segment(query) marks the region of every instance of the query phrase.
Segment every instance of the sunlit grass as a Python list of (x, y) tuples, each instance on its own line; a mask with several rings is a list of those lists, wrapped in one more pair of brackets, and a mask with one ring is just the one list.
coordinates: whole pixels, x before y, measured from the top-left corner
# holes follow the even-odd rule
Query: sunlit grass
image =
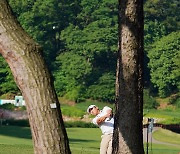
[(153, 137), (157, 140), (160, 141), (174, 144), (178, 144), (180, 148), (180, 134), (175, 133), (171, 131), (164, 129), (160, 129), (158, 130), (153, 133)]
[[(0, 154), (33, 154), (33, 147), (31, 138), (30, 133), (30, 128), (7, 126), (2, 126), (4, 127), (0, 127)], [(72, 151), (72, 154), (99, 154), (99, 146), (101, 138), (101, 133), (99, 129), (100, 128), (67, 128), (67, 133), (69, 138), (71, 151)], [(180, 145), (179, 147), (166, 145), (156, 144), (152, 144), (152, 146), (153, 154), (178, 154), (179, 151), (180, 153)], [(164, 138), (168, 134), (167, 140), (179, 140), (179, 135), (171, 133), (167, 133), (163, 131), (160, 134), (158, 131), (158, 140)], [(151, 154), (151, 144), (149, 144), (149, 154)], [(146, 153), (146, 144), (144, 144), (144, 149)], [(175, 142), (179, 144), (179, 141)]]
[[(33, 147), (32, 143), (31, 136), (29, 136), (30, 132), (30, 128), (19, 127), (15, 126), (4, 126), (0, 127), (0, 154), (33, 154)], [(67, 133), (69, 138), (71, 151), (72, 151), (72, 154), (98, 154), (99, 152), (99, 146), (101, 138), (101, 133), (99, 128), (67, 128)]]
[[(156, 144), (151, 144), (153, 145), (149, 144), (148, 151), (149, 154), (178, 154), (180, 151), (180, 147), (171, 146), (171, 145)], [(146, 152), (147, 150), (146, 145), (144, 143), (144, 148), (145, 154), (148, 152)]]
[(151, 109), (149, 110), (144, 110), (144, 117), (158, 118), (161, 121), (158, 123), (167, 124), (180, 124), (180, 109), (172, 110), (159, 110)]

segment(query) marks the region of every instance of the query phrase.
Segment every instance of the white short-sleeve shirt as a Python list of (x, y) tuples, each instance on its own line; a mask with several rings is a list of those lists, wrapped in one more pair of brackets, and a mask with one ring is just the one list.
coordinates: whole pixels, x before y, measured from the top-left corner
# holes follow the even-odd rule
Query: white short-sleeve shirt
[(108, 110), (112, 110), (110, 107), (106, 106), (102, 109), (104, 110), (101, 110), (99, 114), (92, 120), (92, 124), (93, 123), (98, 126), (100, 127), (98, 128), (100, 128), (103, 134), (112, 134), (114, 129), (114, 118), (113, 117), (111, 118), (106, 118), (104, 122), (103, 122), (99, 125), (97, 123), (97, 119), (105, 115), (107, 111)]

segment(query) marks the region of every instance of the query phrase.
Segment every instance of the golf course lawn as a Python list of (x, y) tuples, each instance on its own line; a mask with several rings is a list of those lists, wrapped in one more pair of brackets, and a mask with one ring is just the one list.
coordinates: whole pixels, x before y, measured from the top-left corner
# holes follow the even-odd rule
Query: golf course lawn
[[(1, 127), (0, 128), (0, 154), (33, 154), (33, 149), (31, 137), (30, 129), (26, 127), (7, 126), (3, 126)], [(72, 154), (99, 154), (99, 148), (101, 132), (98, 128), (67, 128), (67, 131), (70, 143)], [(153, 154), (178, 154), (179, 151), (180, 153), (180, 147), (168, 146), (166, 145), (152, 144), (152, 150)], [(151, 144), (149, 144), (149, 153), (151, 153)], [(145, 152), (146, 150), (146, 144), (145, 146)]]
[(171, 131), (164, 129), (163, 130), (162, 128), (158, 130), (153, 133), (153, 135), (154, 139), (158, 140), (162, 142), (167, 142), (172, 144), (176, 144), (180, 146), (180, 134), (177, 134)]

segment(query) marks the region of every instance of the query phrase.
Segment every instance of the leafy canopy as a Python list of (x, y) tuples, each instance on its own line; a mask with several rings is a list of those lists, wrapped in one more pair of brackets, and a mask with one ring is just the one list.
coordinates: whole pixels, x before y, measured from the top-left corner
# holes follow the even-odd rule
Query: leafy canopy
[(152, 45), (152, 49), (148, 52), (148, 55), (150, 59), (149, 65), (151, 73), (151, 80), (158, 89), (159, 93), (160, 96), (163, 97), (167, 96), (171, 91), (175, 90), (179, 90), (180, 86), (180, 70), (179, 72), (180, 65), (179, 61), (180, 55), (180, 46), (179, 48), (180, 40), (180, 32), (174, 32), (170, 34), (161, 38), (160, 40), (156, 42)]

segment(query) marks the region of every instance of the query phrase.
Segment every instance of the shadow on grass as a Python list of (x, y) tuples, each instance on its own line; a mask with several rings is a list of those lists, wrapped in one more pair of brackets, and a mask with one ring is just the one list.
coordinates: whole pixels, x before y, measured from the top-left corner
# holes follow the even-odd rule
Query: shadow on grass
[(90, 140), (80, 139), (76, 139), (72, 138), (74, 139), (70, 138), (69, 137), (69, 141), (71, 144), (75, 144), (85, 142), (95, 142), (95, 140)]
[(0, 135), (15, 137), (19, 138), (32, 139), (30, 128), (26, 127), (22, 127), (10, 126), (0, 126)]
[[(31, 132), (29, 127), (25, 127), (11, 126), (0, 126), (0, 135), (8, 136), (13, 137), (28, 139), (32, 139)], [(84, 142), (84, 143), (93, 142), (97, 142), (94, 140), (78, 139), (70, 138), (69, 136), (69, 142), (72, 144), (78, 144)], [(71, 131), (73, 131), (72, 129)]]

